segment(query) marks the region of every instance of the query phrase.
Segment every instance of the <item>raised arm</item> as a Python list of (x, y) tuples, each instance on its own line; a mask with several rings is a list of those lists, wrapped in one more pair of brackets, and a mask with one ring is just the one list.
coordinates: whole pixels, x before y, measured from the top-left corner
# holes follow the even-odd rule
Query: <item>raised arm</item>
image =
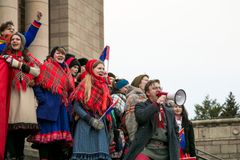
[(38, 11), (36, 16), (36, 20), (34, 20), (28, 29), (25, 33), (24, 36), (25, 34), (26, 42), (25, 47), (28, 48), (35, 38), (41, 25), (40, 21), (42, 17), (42, 13), (39, 11)]

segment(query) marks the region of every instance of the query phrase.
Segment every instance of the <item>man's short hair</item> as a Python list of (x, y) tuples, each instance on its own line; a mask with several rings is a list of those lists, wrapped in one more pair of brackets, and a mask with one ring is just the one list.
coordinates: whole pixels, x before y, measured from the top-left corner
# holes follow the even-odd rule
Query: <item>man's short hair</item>
[(6, 29), (8, 29), (6, 28), (10, 25), (13, 25), (13, 22), (12, 21), (9, 21), (2, 23), (0, 27), (0, 33), (1, 33)]
[(160, 80), (156, 79), (152, 80), (149, 80), (145, 86), (144, 90), (146, 94), (147, 90), (148, 92), (150, 87), (151, 86), (155, 83), (159, 83), (160, 85)]

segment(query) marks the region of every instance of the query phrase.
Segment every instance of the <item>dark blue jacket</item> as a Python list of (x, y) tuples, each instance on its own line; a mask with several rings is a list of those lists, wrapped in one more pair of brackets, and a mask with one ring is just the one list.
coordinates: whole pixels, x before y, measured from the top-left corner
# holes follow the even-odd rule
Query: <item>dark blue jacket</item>
[(60, 110), (61, 105), (65, 105), (62, 102), (61, 96), (58, 94), (53, 94), (52, 92), (42, 88), (43, 87), (38, 86), (34, 86), (33, 88), (35, 96), (36, 96), (38, 102), (37, 113), (37, 117), (38, 119), (42, 119), (52, 121), (56, 121)]

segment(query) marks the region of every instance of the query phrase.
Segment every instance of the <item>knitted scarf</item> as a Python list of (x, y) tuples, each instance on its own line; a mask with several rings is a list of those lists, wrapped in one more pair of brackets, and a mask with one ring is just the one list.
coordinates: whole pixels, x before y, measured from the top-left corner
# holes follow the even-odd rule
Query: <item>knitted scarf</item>
[(0, 38), (0, 44), (4, 44), (4, 42), (7, 46), (10, 42), (10, 39), (12, 35), (13, 34), (8, 34), (3, 37), (2, 35)]
[[(26, 73), (24, 73), (20, 70), (16, 68), (12, 68), (12, 73), (11, 71), (12, 77), (12, 86), (19, 91), (22, 89), (24, 91), (26, 91), (27, 86), (29, 86), (29, 85), (34, 78), (34, 76), (30, 74)], [(21, 51), (15, 51), (9, 50), (5, 52), (7, 53), (5, 54), (10, 55), (15, 59), (18, 60), (18, 61), (23, 63), (30, 67), (38, 66), (39, 68), (41, 65), (41, 64), (36, 58), (31, 55), (33, 54), (27, 53), (27, 54), (30, 60), (29, 62), (24, 61)]]
[(65, 63), (63, 65), (65, 66), (63, 67), (56, 61), (52, 58), (50, 58), (41, 66), (40, 71), (41, 71), (39, 76), (38, 76), (36, 80), (36, 84), (39, 85), (45, 89), (50, 90), (52, 93), (61, 95), (62, 96), (62, 100), (63, 102), (66, 106), (67, 108), (69, 101), (68, 103), (68, 98), (69, 94), (74, 88), (74, 82), (69, 69)]
[(98, 113), (100, 116), (106, 111), (107, 107), (111, 105), (112, 103), (112, 98), (111, 98), (109, 90), (104, 77), (98, 76), (93, 73), (93, 67), (94, 63), (98, 60), (89, 60), (86, 65), (86, 70), (84, 74), (83, 72), (84, 78), (86, 75), (90, 75), (91, 77), (91, 83), (92, 83), (90, 99), (86, 102), (85, 101), (85, 94), (84, 96), (85, 88), (85, 84), (82, 80), (76, 89), (73, 93), (71, 97), (72, 100), (75, 99), (82, 103), (84, 108), (93, 112), (94, 113)]

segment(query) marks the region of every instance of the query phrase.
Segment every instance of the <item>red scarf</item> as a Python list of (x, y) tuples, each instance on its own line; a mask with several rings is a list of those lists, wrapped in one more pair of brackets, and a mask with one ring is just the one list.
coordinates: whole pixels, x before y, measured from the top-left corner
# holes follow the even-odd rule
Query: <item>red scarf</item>
[(158, 116), (157, 127), (160, 128), (164, 129), (165, 128), (164, 121), (165, 114), (163, 109), (161, 106), (160, 111), (158, 114)]
[(40, 74), (37, 78), (36, 80), (36, 84), (39, 85), (45, 89), (50, 90), (51, 90), (52, 93), (56, 93), (62, 96), (62, 100), (66, 107), (68, 106), (68, 98), (69, 94), (74, 88), (73, 78), (71, 75), (70, 69), (69, 69), (66, 64), (65, 67), (61, 67), (61, 65), (56, 61), (52, 58), (50, 58), (41, 66), (40, 70), (41, 70)]
[(109, 90), (104, 77), (98, 76), (93, 73), (93, 67), (94, 63), (98, 60), (93, 59), (95, 60), (89, 60), (86, 65), (86, 70), (84, 74), (83, 72), (84, 78), (88, 73), (91, 77), (91, 83), (92, 83), (90, 99), (85, 103), (85, 97), (84, 93), (85, 89), (85, 85), (84, 81), (81, 81), (80, 83), (73, 94), (72, 93), (71, 99), (76, 99), (84, 105), (83, 107), (88, 110), (93, 111), (91, 112), (97, 113), (101, 116), (106, 110), (108, 106), (110, 106), (112, 103), (112, 98), (111, 98)]
[[(28, 73), (24, 73), (20, 70), (16, 68), (12, 68), (12, 86), (19, 91), (22, 89), (24, 91), (26, 91), (27, 86), (29, 85), (34, 78), (34, 76)], [(38, 66), (39, 68), (41, 65), (41, 63), (29, 53), (27, 53), (30, 60), (29, 62), (24, 61), (22, 54), (22, 52), (20, 51), (13, 52), (12, 50), (9, 50), (5, 52), (7, 53), (5, 54), (10, 55), (15, 59), (24, 64), (25, 64), (30, 67)]]

